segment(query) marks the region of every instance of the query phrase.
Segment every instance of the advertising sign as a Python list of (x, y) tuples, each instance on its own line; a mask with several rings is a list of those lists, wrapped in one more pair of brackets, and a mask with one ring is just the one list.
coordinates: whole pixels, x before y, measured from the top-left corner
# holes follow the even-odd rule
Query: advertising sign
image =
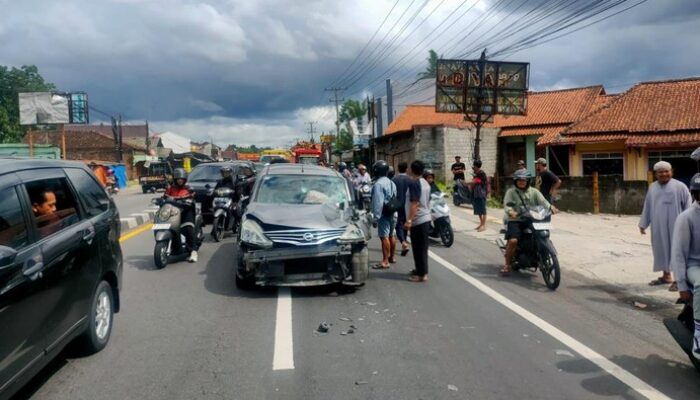
[(74, 93), (44, 92), (27, 92), (18, 94), (20, 117), (20, 125), (55, 124), (64, 124), (68, 123), (85, 124), (89, 123), (88, 112), (88, 105), (87, 94), (82, 92)]

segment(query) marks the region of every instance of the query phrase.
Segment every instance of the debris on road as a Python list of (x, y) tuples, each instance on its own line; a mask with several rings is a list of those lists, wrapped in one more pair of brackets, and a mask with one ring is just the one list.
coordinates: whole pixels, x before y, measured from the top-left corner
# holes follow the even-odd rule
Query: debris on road
[(352, 329), (350, 329), (346, 331), (342, 331), (341, 330), (340, 335), (345, 336), (349, 334), (353, 334), (354, 332), (354, 330)]
[(458, 389), (455, 385), (449, 384), (448, 383), (448, 388), (450, 391), (454, 391), (457, 392), (458, 390)]
[(321, 322), (317, 329), (317, 332), (322, 333), (328, 333), (329, 330), (331, 325), (326, 322)]
[(368, 381), (357, 381), (356, 380), (355, 385), (365, 385), (369, 383)]
[(556, 354), (562, 356), (567, 356), (573, 358), (575, 358), (574, 354), (567, 350), (558, 349), (557, 351), (556, 349)]
[(377, 303), (371, 302), (364, 302), (360, 304), (364, 305), (375, 306), (377, 305)]
[(357, 327), (356, 326), (351, 324), (349, 327), (353, 330), (357, 330)]
[(351, 318), (345, 317), (339, 317), (338, 319), (342, 321), (351, 322), (352, 320)]
[(374, 371), (373, 370), (372, 375), (378, 375), (379, 372), (378, 371)]
[(638, 301), (634, 301), (634, 303), (633, 303), (636, 308), (643, 309), (645, 309), (649, 306), (645, 303), (639, 302)]

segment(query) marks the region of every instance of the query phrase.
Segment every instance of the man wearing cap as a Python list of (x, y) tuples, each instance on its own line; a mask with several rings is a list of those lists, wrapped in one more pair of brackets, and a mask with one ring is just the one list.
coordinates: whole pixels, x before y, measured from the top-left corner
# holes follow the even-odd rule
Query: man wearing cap
[(543, 158), (540, 158), (535, 161), (535, 166), (537, 174), (535, 185), (538, 190), (542, 193), (545, 198), (550, 204), (554, 204), (553, 201), (556, 197), (557, 192), (561, 184), (561, 180), (553, 173), (547, 169), (547, 160)]
[[(662, 272), (662, 276), (650, 282), (651, 286), (670, 284), (672, 280), (670, 269), (671, 259), (671, 240), (675, 222), (678, 216), (692, 204), (692, 197), (686, 185), (677, 180), (673, 179), (673, 173), (671, 164), (662, 160), (654, 165), (654, 172), (656, 180), (648, 189), (639, 225), (640, 233), (644, 235), (651, 225), (651, 241), (654, 259), (653, 268), (654, 272)], [(677, 291), (677, 286), (674, 282), (668, 290)]]

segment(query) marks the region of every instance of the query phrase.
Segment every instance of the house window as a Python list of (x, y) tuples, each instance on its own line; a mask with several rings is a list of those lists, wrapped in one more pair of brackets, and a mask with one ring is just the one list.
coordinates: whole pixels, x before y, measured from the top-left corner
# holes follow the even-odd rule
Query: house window
[(623, 153), (582, 153), (583, 175), (588, 177), (597, 171), (599, 175), (624, 175), (624, 157)]
[(688, 184), (695, 173), (700, 172), (700, 164), (689, 157), (693, 149), (681, 150), (649, 151), (648, 154), (648, 171), (653, 171), (653, 165), (660, 161), (667, 161), (673, 166), (674, 178)]

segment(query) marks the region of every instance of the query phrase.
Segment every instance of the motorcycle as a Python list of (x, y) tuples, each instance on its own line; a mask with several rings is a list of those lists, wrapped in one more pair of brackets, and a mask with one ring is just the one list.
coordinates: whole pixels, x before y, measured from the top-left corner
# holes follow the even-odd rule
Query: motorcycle
[(107, 177), (107, 179), (105, 187), (106, 191), (111, 195), (115, 195), (118, 194), (119, 190), (116, 179), (115, 175), (111, 172)]
[(372, 195), (372, 187), (370, 183), (366, 182), (361, 184), (357, 190), (359, 194), (359, 198), (361, 209), (368, 211), (372, 210), (371, 209)]
[(186, 257), (188, 254), (185, 237), (182, 233), (181, 214), (184, 207), (194, 207), (195, 211), (195, 220), (194, 224), (195, 234), (195, 239), (200, 246), (204, 238), (202, 227), (203, 225), (203, 219), (201, 213), (201, 205), (192, 199), (176, 200), (161, 198), (155, 198), (152, 202), (160, 207), (155, 216), (152, 228), (155, 237), (154, 258), (155, 264), (158, 269), (164, 268), (168, 263), (171, 256)]
[[(556, 290), (560, 283), (560, 268), (555, 247), (550, 239), (551, 221), (551, 211), (541, 206), (527, 208), (523, 207), (519, 212), (519, 219), (523, 222), (524, 228), (521, 233), (511, 266), (513, 270), (526, 269), (535, 272), (539, 269), (541, 271), (547, 287), (551, 290)], [(498, 246), (505, 255), (507, 243), (505, 237), (497, 240)], [(508, 207), (514, 207), (515, 203), (508, 203)], [(501, 233), (505, 235), (507, 230), (502, 229)]]
[[(214, 240), (218, 242), (224, 238), (226, 232), (230, 232), (235, 233), (237, 224), (236, 211), (233, 206), (233, 199), (235, 192), (230, 188), (226, 187), (222, 187), (214, 190), (214, 198), (212, 203), (213, 213), (214, 214), (211, 233)], [(239, 207), (237, 203), (235, 207)]]
[(440, 238), (440, 239), (445, 247), (451, 247), (454, 241), (454, 232), (450, 220), (449, 207), (446, 202), (444, 193), (432, 193), (430, 197), (430, 210), (432, 219), (429, 236), (435, 238)]
[[(682, 311), (677, 318), (668, 318), (663, 320), (663, 322), (669, 332), (687, 355), (688, 355), (691, 362), (698, 371), (700, 371), (700, 361), (693, 356), (692, 351), (694, 331), (694, 322), (692, 302), (685, 303)], [(677, 303), (681, 303), (680, 298)]]
[(462, 204), (472, 204), (472, 193), (469, 185), (464, 182), (464, 180), (458, 179), (453, 187), (453, 204), (458, 207)]

